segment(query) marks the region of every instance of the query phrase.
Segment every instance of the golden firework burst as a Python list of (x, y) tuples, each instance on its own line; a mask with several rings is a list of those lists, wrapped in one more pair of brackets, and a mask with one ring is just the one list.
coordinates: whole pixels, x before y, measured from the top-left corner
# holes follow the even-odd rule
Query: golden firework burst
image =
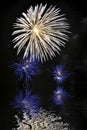
[(51, 6), (47, 9), (46, 10), (47, 4), (43, 5), (41, 3), (39, 7), (39, 5), (34, 6), (36, 7), (34, 8), (31, 6), (27, 11), (27, 13), (22, 13), (22, 17), (18, 18), (15, 24), (14, 25), (14, 29), (15, 29), (12, 34), (13, 35), (15, 35), (15, 37), (13, 40), (14, 43), (16, 43), (14, 47), (14, 48), (18, 47), (17, 55), (18, 54), (19, 54), (21, 50), (25, 45), (26, 47), (24, 54), (24, 58), (28, 56), (28, 55), (33, 56), (33, 60), (36, 59), (41, 60), (41, 62), (51, 59), (52, 59), (52, 57), (56, 56), (56, 51), (59, 55), (61, 48), (60, 50), (60, 46), (64, 46), (65, 45), (65, 41), (68, 41), (69, 38), (67, 34), (69, 33), (68, 28), (69, 30), (69, 25), (66, 21), (66, 19), (64, 15), (60, 15), (60, 9), (55, 7)]

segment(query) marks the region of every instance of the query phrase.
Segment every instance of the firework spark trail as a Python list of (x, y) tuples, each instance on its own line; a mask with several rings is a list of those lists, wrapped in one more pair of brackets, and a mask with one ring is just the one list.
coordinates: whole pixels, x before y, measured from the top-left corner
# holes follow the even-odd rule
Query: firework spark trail
[(62, 118), (57, 116), (56, 115), (46, 111), (47, 110), (43, 110), (41, 109), (38, 114), (34, 114), (36, 113), (32, 114), (31, 112), (32, 118), (29, 118), (29, 114), (28, 116), (25, 112), (23, 115), (23, 119), (24, 118), (21, 122), (20, 119), (18, 117), (17, 115), (16, 117), (18, 124), (19, 127), (16, 129), (14, 127), (14, 130), (72, 130), (69, 128), (69, 124), (68, 123), (64, 123), (62, 122)]
[(60, 9), (55, 7), (51, 6), (47, 9), (46, 10), (47, 4), (43, 5), (41, 3), (39, 7), (39, 5), (34, 6), (36, 7), (34, 8), (31, 6), (27, 11), (27, 13), (22, 13), (22, 17), (18, 18), (16, 24), (15, 22), (14, 27), (15, 31), (11, 34), (16, 36), (15, 37), (13, 40), (14, 43), (16, 43), (14, 47), (14, 48), (18, 47), (17, 55), (18, 54), (19, 54), (21, 50), (25, 45), (26, 47), (24, 54), (24, 58), (28, 56), (28, 55), (32, 55), (33, 57), (33, 61), (36, 59), (41, 60), (41, 62), (51, 59), (57, 55), (55, 55), (56, 51), (59, 55), (61, 48), (60, 50), (60, 46), (65, 46), (65, 41), (68, 41), (69, 39), (68, 35), (67, 34), (69, 33), (68, 28), (69, 30), (69, 25), (66, 21), (66, 17), (65, 19), (64, 15), (60, 15)]
[(32, 79), (32, 77), (37, 76), (40, 74), (40, 68), (39, 70), (40, 66), (39, 61), (38, 63), (35, 59), (34, 63), (33, 60), (30, 58), (26, 58), (21, 60), (17, 63), (13, 63), (10, 67), (14, 69), (14, 74), (15, 72), (16, 78), (17, 76), (19, 80), (23, 80), (21, 79), (25, 78), (27, 84), (27, 81), (31, 81)]
[(69, 100), (70, 96), (62, 87), (58, 87), (54, 92), (53, 96), (53, 100), (56, 105), (60, 105), (64, 104), (67, 100), (68, 98)]
[(58, 84), (61, 83), (63, 83), (65, 80), (66, 79), (71, 75), (66, 71), (64, 70), (64, 66), (60, 65), (57, 65), (53, 72), (54, 79), (54, 81), (55, 79)]
[(17, 109), (24, 111), (22, 112), (27, 112), (31, 110), (33, 112), (35, 112), (39, 109), (40, 105), (40, 100), (39, 96), (35, 95), (32, 95), (30, 90), (27, 90), (27, 94), (26, 92), (25, 94), (21, 91), (16, 95), (12, 103), (11, 102), (11, 107)]

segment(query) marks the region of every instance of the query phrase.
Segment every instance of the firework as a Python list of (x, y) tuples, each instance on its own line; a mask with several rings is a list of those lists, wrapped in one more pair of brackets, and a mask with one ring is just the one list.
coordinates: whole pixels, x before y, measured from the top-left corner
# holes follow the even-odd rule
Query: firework
[[(16, 117), (19, 127), (16, 129), (19, 130), (70, 130), (69, 125), (68, 123), (64, 123), (62, 122), (62, 118), (57, 116), (56, 115), (51, 113), (44, 110), (39, 110), (41, 111), (37, 114), (33, 116), (31, 117), (33, 118), (29, 118), (29, 117), (26, 113), (22, 114), (25, 115), (23, 117), (25, 118), (21, 121), (18, 117), (17, 115)], [(15, 128), (14, 130), (16, 130)]]
[(59, 55), (61, 48), (60, 50), (60, 46), (65, 46), (65, 41), (69, 41), (67, 40), (69, 39), (67, 34), (69, 33), (68, 28), (69, 30), (69, 26), (66, 20), (65, 16), (60, 14), (60, 9), (55, 7), (51, 6), (47, 9), (46, 10), (47, 4), (45, 5), (40, 4), (40, 6), (38, 5), (34, 6), (36, 7), (34, 8), (31, 6), (27, 11), (27, 13), (22, 13), (22, 17), (18, 18), (14, 26), (15, 31), (11, 34), (16, 36), (15, 37), (13, 40), (14, 43), (16, 43), (14, 47), (14, 48), (18, 47), (17, 55), (18, 54), (19, 54), (22, 48), (24, 48), (25, 45), (26, 47), (24, 54), (24, 58), (28, 56), (29, 55), (33, 55), (33, 60), (37, 59), (42, 61), (41, 62), (51, 59), (57, 55), (54, 53), (58, 53)]
[(34, 61), (33, 63), (32, 58), (26, 58), (21, 60), (19, 60), (21, 61), (17, 63), (13, 63), (11, 66), (14, 70), (15, 75), (20, 79), (18, 80), (22, 80), (24, 77), (27, 82), (28, 80), (31, 81), (33, 76), (35, 76), (39, 75), (40, 71), (39, 63), (36, 61)]
[(55, 81), (56, 79), (57, 83), (63, 83), (65, 79), (69, 77), (69, 74), (64, 70), (64, 66), (60, 65), (61, 66), (56, 66), (56, 67), (53, 73), (54, 79)]
[(55, 104), (58, 105), (64, 104), (67, 99), (68, 97), (69, 99), (69, 96), (67, 92), (62, 89), (64, 88), (60, 87), (58, 88), (54, 91), (53, 99)]
[(15, 97), (14, 100), (11, 105), (13, 108), (19, 109), (23, 111), (28, 111), (26, 112), (30, 111), (34, 111), (33, 112), (38, 110), (40, 105), (40, 100), (38, 96), (36, 95), (32, 95), (30, 90), (27, 90), (27, 93), (24, 94), (21, 90)]

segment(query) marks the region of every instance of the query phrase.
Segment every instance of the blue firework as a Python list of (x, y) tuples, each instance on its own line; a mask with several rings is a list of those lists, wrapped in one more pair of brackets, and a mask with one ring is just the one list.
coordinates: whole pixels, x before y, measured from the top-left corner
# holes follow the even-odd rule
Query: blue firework
[(27, 90), (25, 94), (21, 91), (16, 95), (13, 102), (11, 106), (14, 108), (19, 109), (21, 109), (23, 111), (38, 110), (40, 105), (40, 100), (38, 96), (37, 95), (33, 95), (32, 96), (31, 91)]
[(15, 75), (19, 78), (18, 79), (22, 80), (24, 78), (27, 80), (25, 81), (32, 80), (33, 75), (34, 76), (37, 76), (40, 72), (40, 71), (39, 67), (40, 69), (39, 65), (40, 65), (37, 61), (33, 61), (32, 58), (27, 58), (20, 60), (20, 62), (16, 63), (12, 63), (14, 64), (10, 66), (14, 69), (14, 71)]
[(56, 66), (56, 68), (55, 68), (53, 73), (54, 79), (55, 81), (56, 79), (57, 83), (63, 83), (64, 80), (69, 77), (69, 74), (64, 70), (64, 66)]
[(56, 105), (59, 105), (64, 104), (64, 103), (67, 99), (69, 96), (67, 92), (63, 90), (64, 89), (60, 87), (58, 88), (54, 91), (53, 98), (53, 100)]

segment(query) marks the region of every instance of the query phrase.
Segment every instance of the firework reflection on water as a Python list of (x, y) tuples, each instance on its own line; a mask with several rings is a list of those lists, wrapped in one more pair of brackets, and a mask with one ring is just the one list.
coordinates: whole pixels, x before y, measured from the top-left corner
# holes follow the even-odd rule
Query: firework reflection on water
[(33, 113), (31, 110), (30, 115), (27, 115), (25, 111), (23, 114), (23, 120), (19, 120), (21, 119), (16, 115), (16, 117), (15, 115), (18, 125), (17, 124), (18, 128), (14, 128), (11, 130), (72, 130), (69, 128), (69, 124), (67, 123), (65, 123), (63, 122), (61, 117), (59, 115), (59, 117), (55, 114), (47, 111), (45, 110), (40, 109), (39, 113)]

